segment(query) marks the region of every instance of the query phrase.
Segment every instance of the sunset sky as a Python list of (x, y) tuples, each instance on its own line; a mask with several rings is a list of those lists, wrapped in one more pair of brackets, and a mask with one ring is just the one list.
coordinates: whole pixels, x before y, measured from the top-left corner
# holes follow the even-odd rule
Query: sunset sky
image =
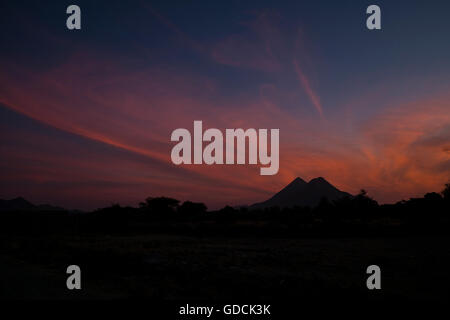
[[(49, 203), (73, 209), (91, 209), (116, 203), (134, 206), (148, 196), (169, 196), (182, 200), (203, 201), (213, 210), (226, 205), (250, 204), (264, 200), (298, 176), (306, 180), (321, 176), (343, 191), (357, 193), (362, 187), (380, 203), (390, 203), (442, 189), (450, 177), (450, 1), (228, 1), (77, 1), (11, 1), (0, 4), (0, 140), (0, 199), (22, 196), (35, 203)], [(276, 176), (259, 176), (259, 165), (174, 165), (171, 161), (171, 132), (177, 128), (193, 129), (193, 120), (202, 120), (205, 128), (280, 128), (280, 170)], [(82, 30), (72, 32), (66, 28), (66, 7), (71, 4), (80, 5), (82, 14)], [(382, 9), (382, 30), (369, 31), (366, 27), (366, 7), (375, 3)]]

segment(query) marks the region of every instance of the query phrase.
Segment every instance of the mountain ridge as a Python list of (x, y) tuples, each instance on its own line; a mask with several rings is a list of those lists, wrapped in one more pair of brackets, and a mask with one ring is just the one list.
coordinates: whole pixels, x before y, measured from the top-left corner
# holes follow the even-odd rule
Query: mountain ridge
[(330, 202), (344, 197), (352, 197), (352, 195), (338, 189), (322, 177), (314, 178), (307, 182), (298, 176), (285, 187), (270, 198), (264, 201), (254, 204), (249, 207), (251, 209), (258, 209), (278, 206), (281, 208), (297, 206), (308, 206), (312, 207), (317, 206), (322, 199), (327, 198)]
[(8, 200), (0, 199), (0, 212), (11, 211), (65, 211), (65, 209), (60, 207), (49, 205), (47, 204), (35, 205), (22, 197), (18, 197), (13, 199)]

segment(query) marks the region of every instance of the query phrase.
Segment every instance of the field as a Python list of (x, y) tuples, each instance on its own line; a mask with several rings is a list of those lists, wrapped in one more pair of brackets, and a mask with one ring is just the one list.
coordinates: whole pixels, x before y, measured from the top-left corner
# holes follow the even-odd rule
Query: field
[[(171, 234), (113, 235), (92, 235), (70, 235), (2, 236), (1, 241), (0, 269), (1, 277), (0, 295), (2, 299), (108, 299), (134, 298), (174, 300), (183, 301), (202, 300), (215, 301), (236, 300), (269, 301), (283, 299), (341, 299), (403, 301), (448, 300), (450, 279), (450, 250), (446, 236), (401, 237), (355, 237), (327, 238), (235, 237), (229, 238), (221, 236), (194, 237)], [(69, 291), (66, 287), (66, 267), (73, 264), (80, 265), (82, 272), (82, 290)], [(372, 264), (380, 265), (382, 274), (382, 290), (369, 291), (366, 287), (366, 267)]]

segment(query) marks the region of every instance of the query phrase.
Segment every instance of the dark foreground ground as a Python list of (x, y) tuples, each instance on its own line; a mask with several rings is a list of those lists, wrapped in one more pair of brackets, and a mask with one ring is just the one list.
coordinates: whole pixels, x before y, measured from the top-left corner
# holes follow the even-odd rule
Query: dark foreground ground
[[(208, 236), (204, 237), (182, 236), (173, 234), (135, 235), (40, 235), (31, 236), (1, 236), (0, 271), (0, 299), (114, 299), (119, 298), (168, 299), (182, 301), (270, 301), (284, 299), (303, 301), (308, 299), (353, 300), (421, 301), (434, 300), (445, 302), (449, 300), (450, 270), (450, 258), (449, 237), (428, 235), (417, 237), (405, 236), (397, 237), (281, 238)], [(80, 265), (82, 272), (82, 290), (69, 291), (66, 287), (66, 267), (73, 264)], [(380, 265), (382, 274), (382, 289), (369, 291), (366, 286), (366, 267), (372, 264)]]

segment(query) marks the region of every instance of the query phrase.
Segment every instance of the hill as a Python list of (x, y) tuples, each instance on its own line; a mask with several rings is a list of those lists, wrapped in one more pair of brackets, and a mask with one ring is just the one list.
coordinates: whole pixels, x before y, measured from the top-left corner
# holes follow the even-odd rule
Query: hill
[(273, 207), (277, 206), (281, 208), (297, 206), (308, 206), (312, 207), (317, 206), (322, 199), (326, 198), (330, 201), (336, 200), (345, 197), (353, 197), (349, 193), (341, 191), (335, 187), (322, 177), (315, 178), (309, 181), (308, 183), (299, 177), (298, 177), (269, 199), (265, 201), (251, 205), (249, 209), (256, 209)]

